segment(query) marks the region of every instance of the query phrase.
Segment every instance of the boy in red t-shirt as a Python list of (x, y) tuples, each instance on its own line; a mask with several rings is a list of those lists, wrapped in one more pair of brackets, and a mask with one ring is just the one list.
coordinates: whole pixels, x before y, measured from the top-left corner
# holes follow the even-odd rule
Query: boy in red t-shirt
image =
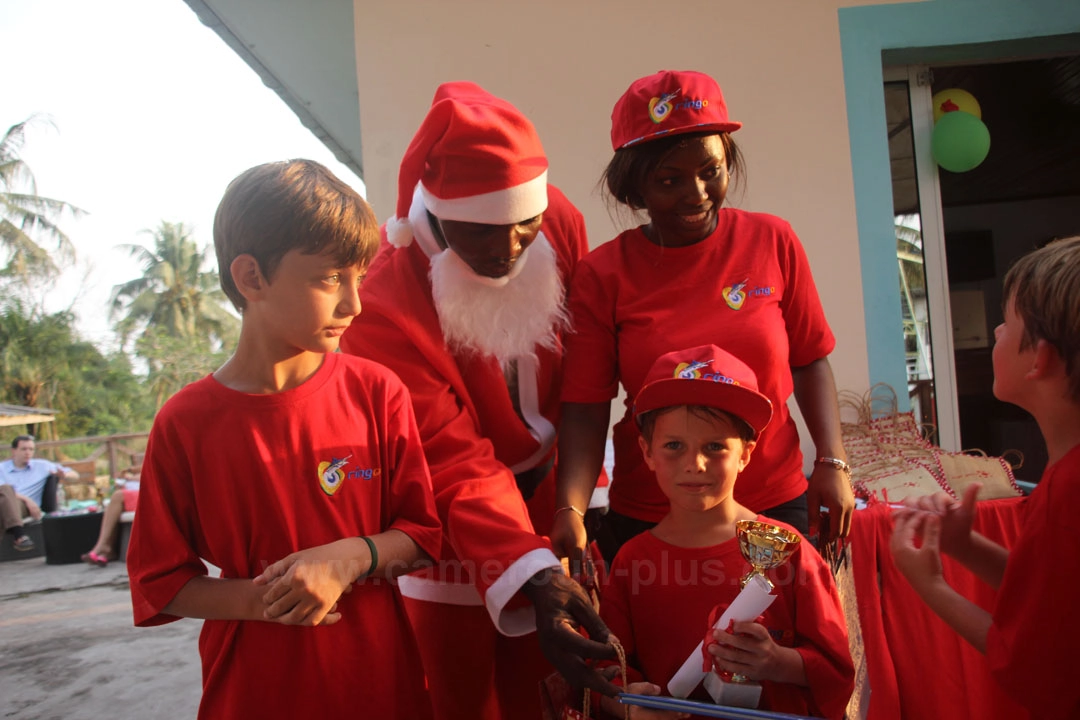
[[(891, 545), (896, 564), (930, 608), (987, 657), (993, 676), (1005, 692), (1039, 719), (1080, 718), (1080, 688), (1071, 669), (1080, 643), (1080, 621), (1077, 617), (1077, 598), (1080, 593), (1080, 538), (1074, 530), (1076, 512), (1080, 503), (1080, 242), (1079, 236), (1053, 242), (1021, 258), (1009, 271), (1004, 280), (1004, 322), (995, 329), (993, 393), (998, 399), (1015, 404), (1033, 414), (1048, 445), (1049, 463), (1037, 487), (1024, 502), (1022, 531), (1010, 551), (971, 530), (979, 486), (973, 483), (959, 503), (944, 493), (911, 501), (911, 508), (897, 513)], [(943, 576), (939, 553), (946, 552), (999, 591), (992, 615), (952, 590)]]
[[(155, 419), (142, 472), (141, 494), (127, 559), (136, 625), (149, 626), (189, 617), (206, 619), (199, 642), (204, 674), (199, 718), (272, 717), (352, 718), (359, 713), (382, 718), (430, 718), (418, 653), (398, 593), (388, 580), (439, 553), (441, 530), (408, 392), (397, 377), (381, 365), (336, 353), (339, 339), (360, 309), (358, 289), (380, 239), (372, 209), (359, 195), (316, 162), (295, 160), (250, 168), (230, 184), (216, 212), (214, 238), (223, 290), (242, 314), (240, 338), (234, 355), (215, 373), (184, 388), (166, 403)], [(221, 570), (220, 578), (209, 577), (204, 559)]]
[[(712, 345), (664, 354), (654, 363), (632, 409), (640, 430), (639, 445), (671, 507), (659, 524), (627, 542), (616, 556), (601, 601), (601, 617), (621, 641), (634, 669), (628, 692), (658, 696), (701, 639), (713, 608), (731, 602), (740, 592), (739, 580), (750, 568), (739, 549), (735, 523), (744, 520), (769, 522), (796, 533), (789, 525), (764, 518), (735, 501), (733, 493), (737, 477), (749, 461), (759, 435), (772, 417), (772, 402), (758, 391), (754, 372), (734, 356)], [(735, 623), (731, 633), (714, 629), (708, 651), (716, 670), (741, 674), (762, 684), (761, 708), (841, 719), (853, 689), (854, 671), (849, 652), (845, 620), (830, 570), (809, 542), (801, 541), (785, 564), (767, 573), (775, 588), (776, 599), (758, 622)], [(633, 707), (632, 718), (669, 718), (678, 714)], [(606, 711), (621, 716), (619, 701), (606, 697), (600, 702)], [(690, 698), (709, 700), (701, 686)]]

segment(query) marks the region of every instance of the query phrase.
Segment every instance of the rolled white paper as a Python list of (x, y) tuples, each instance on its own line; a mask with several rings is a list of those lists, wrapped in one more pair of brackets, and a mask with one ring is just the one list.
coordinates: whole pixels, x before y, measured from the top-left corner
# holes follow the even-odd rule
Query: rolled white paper
[[(754, 620), (775, 601), (776, 596), (770, 594), (771, 588), (762, 576), (755, 574), (713, 626), (715, 628), (727, 628), (731, 621), (740, 622)], [(672, 697), (686, 698), (707, 675), (701, 670), (703, 642), (699, 642), (693, 651), (668, 683), (668, 689)]]

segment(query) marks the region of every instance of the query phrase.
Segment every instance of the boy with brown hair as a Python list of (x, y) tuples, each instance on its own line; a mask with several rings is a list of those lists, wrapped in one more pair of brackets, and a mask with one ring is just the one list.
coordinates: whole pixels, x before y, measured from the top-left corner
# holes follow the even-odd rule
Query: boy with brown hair
[[(441, 530), (408, 392), (397, 377), (381, 365), (335, 352), (341, 335), (360, 311), (358, 289), (379, 242), (377, 223), (367, 203), (321, 165), (305, 159), (251, 167), (228, 186), (215, 217), (214, 238), (224, 290), (243, 315), (236, 353), (215, 373), (184, 388), (167, 402), (155, 419), (143, 468), (140, 500), (128, 555), (135, 624), (148, 627), (186, 617), (205, 618), (200, 644), (204, 682), (199, 717), (355, 717), (360, 710), (373, 717), (431, 717), (417, 651), (396, 589), (386, 580), (439, 553)], [(202, 558), (222, 570), (219, 578), (209, 578)]]
[[(1080, 589), (1080, 538), (1072, 528), (1080, 499), (1080, 240), (1080, 236), (1055, 241), (1019, 259), (1004, 280), (1004, 322), (995, 329), (993, 394), (999, 399), (1017, 405), (1034, 415), (1047, 444), (1050, 462), (1035, 490), (1024, 501), (1023, 529), (1010, 551), (971, 530), (979, 486), (972, 485), (959, 503), (943, 493), (910, 502), (911, 507), (897, 513), (891, 545), (896, 564), (930, 608), (987, 657), (992, 674), (1004, 691), (1038, 718), (1080, 718), (1080, 686), (1069, 669), (1080, 643), (1080, 623), (1075, 616)], [(940, 552), (947, 553), (999, 591), (992, 615), (952, 590), (943, 576)]]

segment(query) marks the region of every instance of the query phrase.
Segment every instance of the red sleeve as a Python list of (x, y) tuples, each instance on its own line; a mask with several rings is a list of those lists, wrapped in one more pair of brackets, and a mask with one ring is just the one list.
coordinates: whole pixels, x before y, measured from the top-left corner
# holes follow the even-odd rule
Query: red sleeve
[(778, 259), (785, 282), (785, 289), (781, 304), (781, 308), (789, 338), (790, 354), (789, 364), (793, 367), (802, 367), (829, 355), (835, 347), (835, 339), (828, 325), (804, 248), (790, 226), (785, 226), (788, 232), (781, 235), (778, 251)]
[(181, 445), (174, 433), (170, 405), (166, 404), (155, 419), (148, 443), (140, 481), (140, 495), (138, 509), (133, 525), (126, 561), (129, 576), (135, 626), (159, 625), (178, 620), (177, 616), (162, 614), (162, 610), (192, 578), (207, 574), (208, 570), (197, 553), (197, 510), (190, 480), (191, 470), (185, 453), (175, 451)]
[(811, 697), (817, 713), (826, 718), (843, 718), (854, 687), (854, 667), (850, 654), (845, 616), (830, 569), (817, 552), (805, 540), (800, 543), (796, 558), (799, 576), (795, 584), (795, 611), (796, 649), (803, 659)]
[(578, 265), (571, 282), (568, 306), (572, 321), (573, 331), (567, 336), (562, 393), (562, 402), (593, 403), (607, 402), (617, 396), (618, 388), (617, 341), (614, 314), (615, 303), (612, 290), (605, 286), (604, 279), (608, 274), (599, 272), (596, 266), (606, 257), (610, 257), (610, 248), (596, 251)]
[(388, 494), (390, 506), (387, 516), (391, 521), (387, 530), (396, 529), (406, 534), (433, 559), (437, 559), (441, 550), (442, 532), (435, 505), (431, 479), (408, 391), (399, 385), (388, 399), (387, 416), (383, 424), (387, 429), (387, 445), (392, 453), (393, 471)]
[[(431, 475), (436, 507), (452, 550), (464, 565), (463, 569), (484, 597), (488, 589), (513, 562), (531, 550), (551, 548), (548, 542), (534, 533), (526, 506), (510, 470), (496, 459), (491, 442), (483, 435), (474, 418), (445, 375), (435, 368), (402, 331), (376, 312), (366, 312), (359, 316), (348, 333), (347, 351), (373, 359), (393, 368), (409, 389)], [(449, 354), (440, 349), (450, 363)]]
[[(1079, 446), (1050, 468), (1027, 501), (1023, 529), (1009, 555), (1005, 575), (999, 589), (991, 627), (987, 638), (986, 655), (994, 679), (1007, 694), (1032, 712), (1032, 718), (1080, 718), (1080, 686), (1066, 669), (1072, 665), (1080, 642), (1080, 622), (1077, 618), (1077, 597), (1080, 593), (1080, 539), (1076, 533), (1074, 514), (1080, 502), (1080, 450)], [(1073, 469), (1066, 478), (1069, 464)]]

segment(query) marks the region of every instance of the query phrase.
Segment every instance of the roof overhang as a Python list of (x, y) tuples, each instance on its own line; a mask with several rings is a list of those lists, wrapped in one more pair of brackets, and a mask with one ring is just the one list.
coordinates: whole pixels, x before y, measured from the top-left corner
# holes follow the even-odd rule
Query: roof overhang
[(57, 411), (46, 408), (36, 408), (14, 405), (0, 404), (0, 427), (45, 423), (54, 421)]
[(184, 0), (204, 23), (219, 35), (295, 113), (306, 127), (329, 148), (336, 158), (363, 179), (361, 146), (359, 96), (357, 80), (352, 0), (321, 0), (311, 3), (258, 0)]

